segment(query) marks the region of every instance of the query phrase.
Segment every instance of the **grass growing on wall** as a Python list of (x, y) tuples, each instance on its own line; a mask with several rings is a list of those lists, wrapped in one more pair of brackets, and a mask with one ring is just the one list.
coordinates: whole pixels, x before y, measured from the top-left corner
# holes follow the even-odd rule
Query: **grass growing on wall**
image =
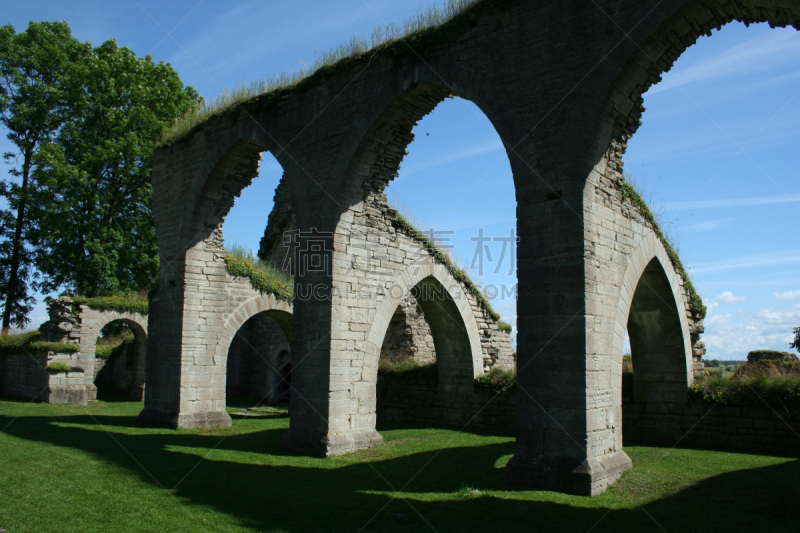
[(267, 262), (257, 258), (253, 252), (240, 245), (233, 244), (229, 246), (225, 261), (228, 273), (233, 276), (247, 278), (250, 282), (253, 288), (263, 294), (272, 294), (280, 299), (291, 302), (293, 298), (293, 290), (294, 282), (292, 277)]
[(46, 371), (52, 374), (59, 373), (65, 373), (70, 372), (72, 368), (70, 365), (60, 361), (54, 361), (46, 366)]
[(692, 312), (702, 319), (706, 316), (706, 307), (703, 303), (702, 299), (697, 292), (686, 270), (683, 266), (677, 253), (658, 225), (652, 212), (647, 204), (642, 197), (631, 184), (627, 182), (622, 182), (622, 197), (623, 201), (630, 200), (633, 205), (636, 206), (641, 214), (652, 227), (661, 241), (674, 267), (683, 280), (684, 286), (688, 290), (690, 300), (689, 304)]
[(74, 352), (80, 351), (80, 347), (76, 344), (68, 343), (62, 343), (43, 341), (39, 329), (17, 334), (0, 335), (0, 355), (6, 356), (17, 355), (24, 355), (40, 351), (50, 351), (59, 353)]
[(75, 305), (85, 305), (93, 309), (103, 311), (115, 311), (129, 313), (136, 313), (147, 316), (149, 309), (149, 301), (146, 294), (133, 294), (125, 296), (116, 296), (94, 297), (88, 298), (84, 297), (70, 296)]
[(497, 321), (497, 326), (499, 331), (505, 332), (510, 334), (511, 333), (513, 328), (512, 328), (511, 324), (501, 321)]
[(299, 69), (293, 73), (285, 73), (227, 90), (212, 101), (199, 107), (178, 120), (164, 135), (160, 142), (160, 146), (168, 146), (188, 137), (211, 118), (228, 114), (237, 114), (242, 109), (255, 112), (266, 110), (295, 93), (306, 91), (329, 79), (348, 74), (356, 67), (365, 65), (376, 57), (394, 58), (422, 54), (436, 46), (453, 41), (472, 26), (477, 17), (484, 13), (492, 13), (506, 9), (513, 3), (509, 0), (447, 0), (443, 6), (434, 5), (427, 7), (400, 25), (394, 24), (376, 28), (368, 38), (355, 36), (345, 43), (319, 56), (312, 67)]
[(398, 212), (396, 216), (396, 224), (408, 235), (416, 241), (422, 244), (433, 258), (445, 266), (453, 277), (467, 288), (467, 289), (476, 299), (479, 305), (486, 313), (490, 317), (495, 321), (499, 321), (501, 315), (494, 311), (491, 305), (478, 288), (467, 275), (464, 271), (455, 266), (451, 260), (447, 255), (437, 248), (435, 244), (425, 235), (413, 226)]

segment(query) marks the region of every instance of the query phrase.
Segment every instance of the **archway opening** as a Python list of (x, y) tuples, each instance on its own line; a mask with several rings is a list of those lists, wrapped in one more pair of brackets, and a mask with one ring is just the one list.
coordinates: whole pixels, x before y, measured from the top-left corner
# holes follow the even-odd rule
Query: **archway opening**
[(226, 404), (232, 406), (255, 406), (288, 404), (291, 391), (291, 354), (290, 337), (287, 333), (287, 328), (291, 328), (291, 314), (275, 311), (264, 311), (253, 316), (241, 326), (232, 340), (227, 355), (226, 392)]
[(146, 358), (146, 333), (140, 325), (132, 321), (122, 319), (109, 322), (101, 330), (95, 346), (94, 382), (100, 400), (111, 401), (115, 400), (142, 401), (144, 397)]
[[(390, 415), (394, 419), (427, 423), (459, 425), (469, 421), (483, 402), (476, 395), (476, 378), (498, 366), (511, 373), (514, 367), (512, 331), (516, 323), (516, 199), (511, 167), (503, 141), (487, 115), (474, 102), (454, 96), (448, 88), (432, 83), (416, 82), (385, 109), (366, 136), (351, 166), (355, 179), (362, 178), (361, 186), (347, 197), (347, 204), (355, 206), (340, 222), (340, 233), (349, 234), (351, 242), (365, 242), (365, 250), (348, 251), (351, 277), (377, 294), (378, 319), (368, 315), (370, 332), (379, 321), (381, 334), (374, 337), (364, 355), (366, 372), (352, 385), (352, 398), (357, 398), (359, 415), (371, 408), (370, 387), (377, 386), (378, 419), (385, 421), (394, 398), (412, 399), (412, 395), (404, 394), (398, 380), (397, 394), (386, 395), (391, 374), (403, 374), (411, 386), (435, 395), (440, 406), (448, 405), (452, 408), (425, 409), (423, 402), (405, 402), (408, 415)], [(399, 297), (390, 293), (399, 279), (406, 297), (394, 310), (381, 304)], [(407, 271), (420, 263), (430, 270), (406, 280)], [(372, 367), (383, 357), (378, 385), (374, 385)], [(412, 363), (396, 371), (386, 368), (388, 362), (401, 363)], [(444, 277), (424, 277), (438, 268), (447, 273)], [(513, 432), (513, 419), (500, 431)], [(465, 300), (453, 301), (459, 291)]]
[(630, 341), (632, 373), (632, 398), (634, 402), (650, 406), (686, 403), (690, 372), (687, 365), (685, 341), (681, 328), (680, 313), (666, 274), (658, 259), (654, 258), (647, 265), (636, 287), (629, 314), (627, 331)]

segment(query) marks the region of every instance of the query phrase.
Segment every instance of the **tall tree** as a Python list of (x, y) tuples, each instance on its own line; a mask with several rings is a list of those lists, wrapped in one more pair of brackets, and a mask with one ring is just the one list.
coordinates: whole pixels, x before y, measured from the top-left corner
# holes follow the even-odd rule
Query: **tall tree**
[(149, 204), (152, 193), (149, 164), (155, 144), (166, 126), (201, 102), (197, 92), (191, 87), (184, 88), (176, 71), (168, 64), (154, 63), (151, 56), (139, 58), (127, 47), (119, 48), (114, 40), (109, 40), (93, 50), (82, 68), (80, 96), (74, 104), (70, 118), (56, 135), (37, 152), (36, 180), (40, 185), (35, 211), (37, 223), (34, 233), (37, 250), (36, 265), (44, 276), (43, 287), (48, 290), (63, 286), (79, 294), (90, 296), (148, 289), (158, 276), (157, 239)]
[(66, 22), (31, 22), (26, 32), (17, 34), (11, 25), (0, 27), (0, 124), (8, 130), (7, 136), (16, 149), (3, 155), (12, 167), (9, 172), (14, 179), (3, 180), (0, 191), (7, 203), (0, 214), (0, 291), (3, 301), (2, 330), (7, 331), (12, 324), (23, 328), (27, 323), (33, 299), (28, 293), (31, 271), (32, 253), (28, 246), (30, 224), (29, 209), (32, 191), (36, 188), (32, 176), (36, 169), (35, 157), (41, 145), (51, 140), (64, 122), (71, 101), (70, 88), (62, 82), (89, 49), (73, 38)]

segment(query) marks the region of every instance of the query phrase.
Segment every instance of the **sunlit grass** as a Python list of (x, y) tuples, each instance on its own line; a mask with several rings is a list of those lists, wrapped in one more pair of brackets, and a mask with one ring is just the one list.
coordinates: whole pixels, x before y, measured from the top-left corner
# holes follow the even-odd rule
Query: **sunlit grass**
[(636, 466), (600, 497), (590, 498), (509, 486), (503, 480), (505, 466), (514, 451), (514, 438), (396, 424), (378, 425), (386, 444), (361, 452), (323, 460), (285, 452), (279, 444), (290, 420), (280, 409), (230, 410), (235, 421), (232, 428), (172, 430), (147, 427), (136, 419), (142, 403), (101, 403), (95, 406), (56, 406), (0, 400), (0, 527), (10, 532), (93, 531), (361, 531), (429, 531), (428, 523), (439, 531), (586, 531), (601, 520), (595, 531), (660, 531), (654, 520), (668, 531), (795, 531), (796, 525), (793, 497), (800, 471), (797, 459), (719, 452), (637, 447), (625, 448)]

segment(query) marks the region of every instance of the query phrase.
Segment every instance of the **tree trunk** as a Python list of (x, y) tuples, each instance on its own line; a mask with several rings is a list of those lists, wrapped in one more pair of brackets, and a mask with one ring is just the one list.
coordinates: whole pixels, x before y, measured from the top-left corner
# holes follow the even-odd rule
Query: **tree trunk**
[(27, 193), (32, 154), (31, 148), (25, 150), (20, 198), (17, 211), (15, 229), (12, 247), (9, 278), (7, 287), (7, 291), (2, 323), (2, 330), (3, 334), (7, 334), (10, 329), (11, 315), (12, 307), (20, 298), (18, 287), (18, 279), (23, 245), (22, 236), (25, 220), (25, 213), (27, 201)]

